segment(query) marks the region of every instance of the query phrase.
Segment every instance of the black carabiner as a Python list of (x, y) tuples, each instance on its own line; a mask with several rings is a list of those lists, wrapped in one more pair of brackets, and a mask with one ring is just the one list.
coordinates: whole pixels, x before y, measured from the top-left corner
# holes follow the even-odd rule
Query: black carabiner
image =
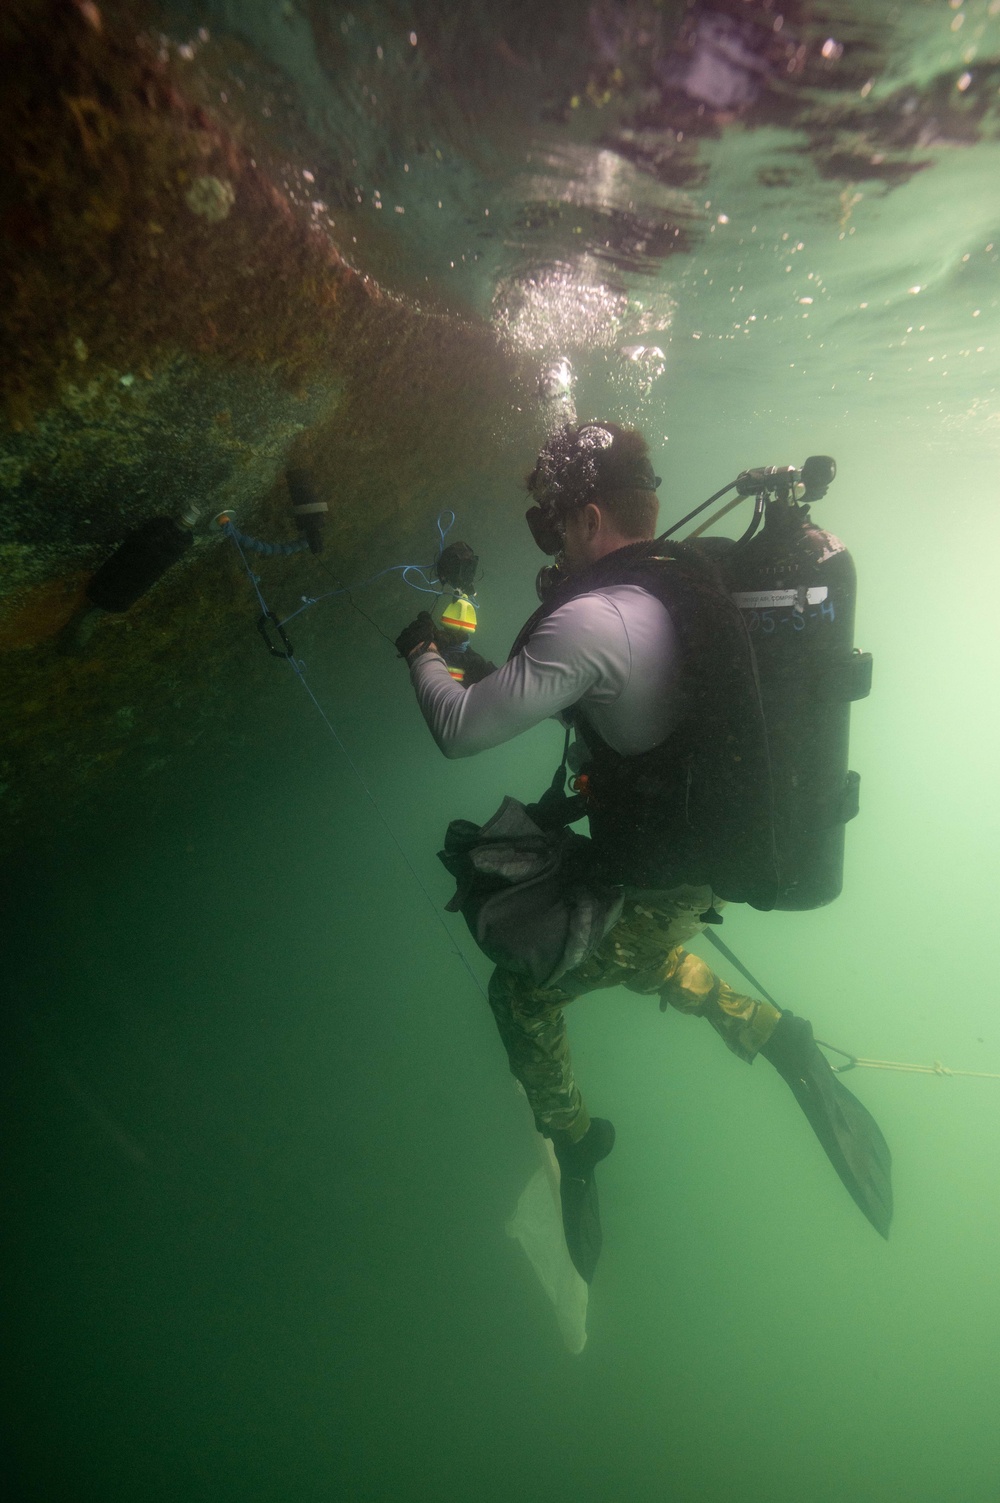
[[(257, 621), (257, 628), (270, 654), (282, 658), (291, 659), (294, 655), (294, 649), (279, 619), (272, 610), (264, 609)], [(269, 636), (269, 626), (274, 628), (283, 646), (276, 646)]]

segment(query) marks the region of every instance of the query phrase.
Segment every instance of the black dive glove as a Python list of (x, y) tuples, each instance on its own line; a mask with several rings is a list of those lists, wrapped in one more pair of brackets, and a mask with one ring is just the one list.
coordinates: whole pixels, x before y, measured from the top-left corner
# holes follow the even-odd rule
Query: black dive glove
[(423, 611), (408, 625), (403, 630), (395, 640), (395, 645), (399, 657), (405, 659), (418, 647), (424, 645), (436, 645), (437, 628), (428, 611)]
[(455, 656), (452, 660), (464, 669), (464, 682), (467, 687), (479, 682), (497, 670), (497, 665), (482, 656), (471, 648), (466, 648), (462, 653)]

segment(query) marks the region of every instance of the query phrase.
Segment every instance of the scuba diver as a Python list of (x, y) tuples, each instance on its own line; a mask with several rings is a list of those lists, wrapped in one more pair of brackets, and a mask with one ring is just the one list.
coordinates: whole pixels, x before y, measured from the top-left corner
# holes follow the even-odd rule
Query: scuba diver
[[(887, 1237), (892, 1213), (889, 1151), (876, 1123), (832, 1071), (805, 1019), (732, 988), (684, 946), (733, 901), (773, 909), (781, 889), (768, 740), (754, 650), (711, 546), (657, 538), (658, 484), (642, 434), (609, 421), (564, 427), (549, 437), (527, 482), (533, 504), (525, 516), (538, 546), (557, 561), (539, 576), (540, 605), (522, 629), (504, 666), (497, 668), (466, 649), (461, 683), (448, 668), (450, 633), (424, 612), (396, 639), (399, 655), (407, 660), (420, 709), (438, 746), (449, 759), (475, 755), (556, 716), (567, 729), (563, 763), (540, 802), (526, 807), (509, 798), (486, 827), (453, 821), (442, 859), (459, 880), (451, 909), (461, 908), (480, 947), (497, 962), (488, 996), (512, 1071), (525, 1090), (539, 1133), (550, 1139), (560, 1170), (563, 1221), (570, 1257), (589, 1284), (602, 1246), (595, 1169), (615, 1145), (612, 1122), (590, 1114), (574, 1078), (564, 1008), (584, 993), (619, 985), (709, 1022), (731, 1051), (748, 1064), (761, 1054), (787, 1081), (849, 1193), (877, 1230)], [(587, 815), (590, 839), (570, 832), (569, 824)], [(572, 798), (564, 792), (568, 766), (574, 774)]]

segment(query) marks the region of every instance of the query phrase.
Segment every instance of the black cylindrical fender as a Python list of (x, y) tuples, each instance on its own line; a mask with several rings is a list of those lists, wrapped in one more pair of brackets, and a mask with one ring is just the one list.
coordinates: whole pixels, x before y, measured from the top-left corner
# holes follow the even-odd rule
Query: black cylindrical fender
[(115, 551), (99, 568), (89, 581), (86, 590), (88, 600), (100, 609), (115, 613), (125, 612), (159, 580), (193, 544), (191, 528), (180, 524), (168, 516), (156, 516), (141, 524), (126, 536)]
[(286, 473), (288, 489), (297, 526), (305, 538), (312, 553), (319, 554), (323, 552), (325, 520), (329, 509), (328, 503), (318, 500), (308, 474), (300, 469), (289, 469)]

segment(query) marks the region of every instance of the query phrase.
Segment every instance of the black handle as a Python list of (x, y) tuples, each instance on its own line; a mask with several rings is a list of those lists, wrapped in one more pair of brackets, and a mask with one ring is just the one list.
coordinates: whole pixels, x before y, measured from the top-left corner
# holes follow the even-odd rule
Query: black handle
[[(290, 659), (294, 656), (294, 650), (281, 622), (274, 612), (268, 609), (262, 612), (256, 623), (259, 632), (270, 654), (278, 657)], [(268, 631), (272, 626), (283, 646), (278, 646), (272, 641)]]

